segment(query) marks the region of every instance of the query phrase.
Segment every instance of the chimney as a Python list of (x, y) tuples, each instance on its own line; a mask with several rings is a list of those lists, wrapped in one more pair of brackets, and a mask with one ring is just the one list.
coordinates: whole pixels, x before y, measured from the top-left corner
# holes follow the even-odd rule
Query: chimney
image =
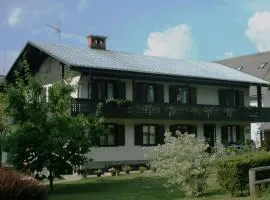
[(107, 37), (103, 36), (93, 35), (89, 35), (88, 37), (87, 35), (88, 43), (88, 48), (95, 49), (107, 50), (106, 49), (106, 41)]

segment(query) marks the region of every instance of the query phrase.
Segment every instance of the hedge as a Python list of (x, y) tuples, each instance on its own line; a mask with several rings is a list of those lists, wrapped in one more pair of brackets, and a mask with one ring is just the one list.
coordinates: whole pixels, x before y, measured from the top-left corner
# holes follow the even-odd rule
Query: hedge
[[(250, 168), (260, 167), (265, 166), (270, 166), (270, 153), (265, 151), (259, 151), (255, 152), (248, 152), (228, 157), (229, 158), (222, 159), (217, 162), (218, 174), (217, 178), (220, 185), (225, 191), (230, 191), (233, 196), (240, 193), (243, 194), (243, 192), (248, 191), (249, 176), (248, 173)], [(267, 171), (257, 172), (256, 177), (257, 180), (268, 178), (270, 178), (270, 172), (268, 169)]]

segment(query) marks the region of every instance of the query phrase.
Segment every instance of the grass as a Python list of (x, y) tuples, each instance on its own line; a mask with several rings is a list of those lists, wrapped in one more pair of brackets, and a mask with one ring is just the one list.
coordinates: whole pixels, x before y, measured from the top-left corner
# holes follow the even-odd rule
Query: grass
[[(80, 181), (64, 183), (60, 183), (55, 185), (55, 191), (50, 194), (49, 200), (76, 200), (74, 199), (87, 200), (91, 199), (94, 200), (133, 200), (137, 199), (146, 200), (181, 200), (179, 199), (187, 200), (191, 198), (185, 198), (183, 193), (176, 188), (172, 188), (168, 189), (164, 188), (161, 181), (153, 178), (147, 177), (143, 174), (131, 174), (129, 175), (124, 175), (112, 177), (91, 178), (81, 179)], [(209, 178), (209, 187), (204, 196), (203, 196), (198, 199), (203, 200), (225, 200), (229, 199), (246, 200), (250, 199), (249, 197), (245, 197), (233, 198), (227, 193), (222, 192), (219, 187), (214, 178)], [(270, 193), (263, 196), (260, 200), (265, 200), (270, 199)]]

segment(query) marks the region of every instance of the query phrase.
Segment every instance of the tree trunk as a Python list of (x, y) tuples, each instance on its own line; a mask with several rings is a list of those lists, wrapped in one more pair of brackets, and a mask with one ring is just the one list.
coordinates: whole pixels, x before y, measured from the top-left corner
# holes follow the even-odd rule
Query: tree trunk
[(50, 169), (49, 174), (50, 188), (50, 190), (53, 190), (54, 189), (53, 182), (54, 178), (53, 173)]

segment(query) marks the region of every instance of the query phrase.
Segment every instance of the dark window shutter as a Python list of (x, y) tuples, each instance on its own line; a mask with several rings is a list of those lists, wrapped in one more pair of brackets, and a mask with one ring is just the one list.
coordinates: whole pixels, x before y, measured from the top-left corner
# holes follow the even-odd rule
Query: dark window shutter
[(94, 79), (91, 84), (91, 99), (97, 100), (95, 99), (97, 99), (98, 89), (97, 83)]
[(117, 125), (116, 140), (116, 146), (125, 146), (125, 126), (123, 125)]
[(143, 143), (143, 139), (142, 126), (140, 125), (135, 125), (134, 128), (134, 141), (135, 145), (142, 145)]
[(173, 135), (177, 134), (176, 133), (176, 125), (170, 125), (170, 131), (172, 134)]
[(224, 96), (225, 91), (223, 90), (219, 90), (219, 105), (224, 106), (225, 106), (225, 94)]
[(222, 126), (221, 129), (221, 142), (223, 145), (227, 145), (228, 143), (228, 134), (227, 127), (226, 126)]
[(189, 103), (192, 104), (196, 104), (197, 102), (196, 87), (190, 87), (189, 90)]
[(190, 128), (190, 134), (195, 134), (196, 138), (197, 136), (197, 126), (195, 125), (191, 125)]
[(236, 140), (237, 144), (244, 144), (245, 141), (243, 140), (245, 140), (244, 135), (244, 127), (242, 126), (236, 126)]
[(169, 88), (169, 102), (171, 103), (175, 103), (177, 99), (176, 95), (178, 95), (176, 93), (177, 87), (173, 85), (170, 85)]
[(117, 89), (117, 94), (118, 92), (117, 97), (117, 98), (122, 99), (126, 99), (126, 86), (125, 82), (121, 81), (119, 81), (117, 85), (118, 86)]
[(146, 94), (143, 95), (143, 84), (141, 83), (135, 83), (135, 95), (134, 97), (135, 101), (140, 103), (143, 102), (143, 96), (146, 96), (144, 95)]
[(235, 92), (236, 98), (236, 106), (242, 107), (243, 105), (244, 107), (244, 92), (242, 91), (235, 91), (236, 93)]
[(164, 125), (156, 125), (156, 143), (159, 144), (164, 144), (164, 139), (165, 129)]
[(155, 90), (154, 88), (154, 93), (155, 97), (154, 98), (156, 103), (163, 103), (164, 101), (164, 85), (162, 84), (157, 84), (154, 86)]

